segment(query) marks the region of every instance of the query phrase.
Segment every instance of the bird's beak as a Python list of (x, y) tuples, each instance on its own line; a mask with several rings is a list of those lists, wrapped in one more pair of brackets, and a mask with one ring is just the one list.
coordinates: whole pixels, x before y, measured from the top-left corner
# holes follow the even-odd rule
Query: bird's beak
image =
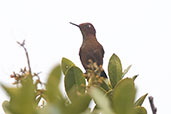
[(74, 23), (70, 22), (69, 23), (78, 27), (80, 27), (80, 26)]

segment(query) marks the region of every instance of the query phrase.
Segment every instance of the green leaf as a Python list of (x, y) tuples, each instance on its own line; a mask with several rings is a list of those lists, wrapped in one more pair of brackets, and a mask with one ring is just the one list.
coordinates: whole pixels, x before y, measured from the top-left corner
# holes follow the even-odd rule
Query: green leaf
[(113, 93), (113, 89), (109, 90), (107, 93), (106, 91), (106, 95), (108, 98), (112, 97)]
[(61, 112), (60, 108), (55, 105), (56, 104), (51, 104), (47, 103), (44, 107), (39, 109), (38, 112), (38, 114), (66, 114), (62, 112)]
[(62, 95), (59, 89), (59, 86), (61, 78), (61, 68), (58, 64), (51, 72), (48, 78), (47, 85), (46, 86), (47, 90), (47, 94), (48, 100), (49, 102), (54, 103), (58, 101), (62, 98)]
[[(3, 87), (10, 96), (11, 100), (10, 98), (9, 107), (9, 111), (14, 114), (34, 114), (35, 112), (36, 106), (35, 99), (34, 99), (36, 95), (35, 94), (34, 90), (35, 90), (33, 83), (32, 76), (28, 75), (25, 79), (21, 80), (21, 84), (22, 84), (20, 88), (10, 88), (3, 86)], [(14, 91), (15, 90), (17, 91)]]
[(73, 66), (75, 66), (73, 62), (68, 59), (63, 57), (62, 60), (62, 70), (65, 76), (68, 70), (69, 69)]
[(98, 109), (99, 107), (101, 111), (100, 112), (104, 114), (115, 114), (112, 112), (112, 108), (111, 110), (109, 99), (104, 95), (106, 94), (101, 91), (100, 90), (100, 89), (93, 87), (92, 87), (89, 92), (89, 93), (95, 101), (98, 106)]
[(147, 114), (147, 112), (145, 108), (140, 106), (137, 106), (134, 110), (135, 113), (133, 114)]
[(4, 101), (2, 104), (3, 109), (5, 113), (6, 114), (12, 114), (9, 109), (10, 104), (9, 103), (8, 101)]
[(88, 107), (91, 100), (90, 96), (89, 96), (85, 94), (86, 95), (81, 95), (77, 97), (77, 98), (72, 101), (72, 103), (67, 106), (67, 114), (79, 114), (85, 111), (86, 111), (86, 110)]
[(78, 97), (77, 96), (85, 93), (86, 84), (85, 79), (83, 75), (83, 73), (78, 67), (74, 66), (72, 66), (68, 71), (64, 79), (65, 89), (67, 94), (71, 101), (72, 101), (73, 96), (74, 97)]
[(130, 65), (123, 71), (122, 76), (123, 78), (125, 75), (130, 69), (132, 65)]
[(143, 103), (145, 99), (148, 94), (147, 92), (146, 94), (140, 97), (135, 103), (136, 106), (141, 106)]
[(104, 79), (103, 81), (102, 79), (102, 82), (100, 86), (100, 87), (106, 91), (106, 92), (110, 90), (111, 89), (107, 83), (108, 82)]
[(66, 102), (62, 95), (62, 94), (59, 88), (60, 84), (61, 76), (61, 68), (58, 64), (51, 72), (48, 78), (48, 80), (46, 86), (47, 90), (45, 98), (46, 96), (47, 98), (47, 102), (49, 107), (46, 109), (44, 110), (47, 111), (51, 114), (62, 113), (63, 113), (65, 109), (65, 102)]
[(6, 87), (5, 85), (1, 85), (2, 87), (10, 97), (17, 96), (20, 90), (20, 88), (14, 88)]
[[(36, 97), (35, 91), (35, 87), (33, 83), (32, 76), (28, 76), (27, 78), (21, 81), (22, 86), (20, 94), (20, 98), (19, 96), (18, 99), (20, 102), (20, 111), (22, 108), (22, 113), (29, 114), (34, 114), (35, 112), (36, 105), (35, 100), (35, 95)], [(16, 104), (14, 101), (14, 105)]]
[(115, 113), (120, 114), (131, 114), (133, 110), (134, 102), (136, 91), (134, 84), (134, 83), (133, 79), (129, 78), (126, 78), (122, 80), (118, 82), (119, 83), (115, 86), (113, 96), (113, 108), (115, 112)]
[(110, 101), (111, 108), (113, 105), (113, 101), (112, 103), (113, 99), (112, 101), (113, 97), (113, 91), (115, 90), (112, 89), (105, 93), (105, 94), (108, 98)]
[(118, 56), (114, 54), (113, 54), (110, 59), (109, 62), (108, 67), (108, 71), (111, 84), (113, 88), (114, 88), (118, 81), (121, 80), (122, 76), (122, 67), (121, 62)]
[(135, 81), (135, 79), (139, 76), (137, 75), (136, 75), (131, 78)]

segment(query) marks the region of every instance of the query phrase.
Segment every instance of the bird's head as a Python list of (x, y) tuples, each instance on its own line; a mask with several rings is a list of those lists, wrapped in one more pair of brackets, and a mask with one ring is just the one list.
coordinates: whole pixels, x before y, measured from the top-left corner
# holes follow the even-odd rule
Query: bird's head
[(83, 23), (78, 25), (74, 23), (70, 22), (70, 24), (74, 25), (80, 28), (81, 31), (84, 39), (89, 35), (91, 35), (95, 36), (96, 32), (95, 28), (94, 27), (91, 23)]

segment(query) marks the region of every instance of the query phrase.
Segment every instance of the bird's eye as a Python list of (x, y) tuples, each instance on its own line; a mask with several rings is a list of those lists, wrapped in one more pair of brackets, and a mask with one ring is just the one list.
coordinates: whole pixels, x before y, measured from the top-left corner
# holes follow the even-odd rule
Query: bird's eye
[(88, 28), (91, 28), (91, 26), (92, 25), (88, 24)]

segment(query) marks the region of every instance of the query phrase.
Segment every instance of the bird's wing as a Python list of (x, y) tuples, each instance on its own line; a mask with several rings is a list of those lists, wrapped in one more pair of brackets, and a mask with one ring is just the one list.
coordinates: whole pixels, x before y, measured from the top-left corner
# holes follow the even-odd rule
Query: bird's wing
[(92, 60), (98, 64), (96, 65), (102, 65), (103, 64), (103, 60), (104, 50), (102, 48), (102, 52), (100, 49), (95, 49), (92, 54), (91, 57), (94, 59)]

